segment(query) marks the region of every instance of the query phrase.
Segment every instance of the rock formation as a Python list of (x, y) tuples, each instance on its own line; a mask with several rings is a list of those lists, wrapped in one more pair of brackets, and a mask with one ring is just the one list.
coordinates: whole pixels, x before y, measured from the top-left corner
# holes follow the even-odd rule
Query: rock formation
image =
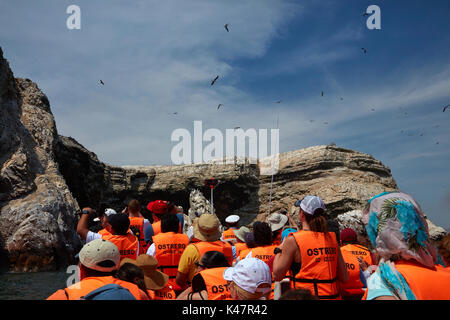
[(33, 82), (27, 79), (15, 79), (0, 48), (0, 219), (1, 266), (6, 267), (10, 264), (18, 271), (48, 270), (67, 264), (80, 245), (80, 241), (75, 231), (78, 205), (58, 170), (54, 157), (55, 144), (58, 138), (56, 127), (48, 99)]

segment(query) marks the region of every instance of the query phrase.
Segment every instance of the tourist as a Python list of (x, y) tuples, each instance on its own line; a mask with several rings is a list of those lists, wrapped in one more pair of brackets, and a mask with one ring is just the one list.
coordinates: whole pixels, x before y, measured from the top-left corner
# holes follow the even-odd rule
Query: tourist
[(64, 289), (58, 290), (46, 299), (49, 300), (78, 300), (95, 290), (109, 284), (116, 284), (129, 290), (136, 300), (149, 300), (144, 291), (140, 290), (139, 287), (132, 283), (115, 278), (114, 275), (119, 266), (120, 260), (120, 254), (117, 246), (108, 240), (100, 239), (96, 239), (86, 244), (85, 244), (79, 253), (79, 273), (80, 281)]
[(130, 279), (133, 275), (137, 278), (132, 282), (139, 283), (142, 287), (142, 280), (144, 283), (150, 300), (175, 300), (176, 294), (169, 282), (169, 277), (164, 273), (157, 270), (158, 262), (156, 258), (143, 253), (135, 260), (129, 259), (123, 260), (120, 266), (129, 269), (129, 264), (133, 264), (141, 269), (143, 273), (132, 273), (126, 276)]
[(147, 254), (155, 257), (159, 261), (158, 269), (169, 276), (169, 284), (172, 286), (176, 293), (178, 293), (182, 290), (175, 281), (179, 262), (182, 255), (189, 243), (189, 237), (185, 234), (179, 233), (179, 221), (175, 214), (167, 214), (161, 217), (161, 232), (154, 236), (152, 245), (148, 249)]
[(241, 250), (239, 255), (241, 260), (247, 257), (255, 257), (267, 263), (274, 255), (274, 249), (278, 246), (272, 243), (272, 232), (271, 228), (268, 223), (264, 222), (256, 221), (253, 225), (253, 231), (254, 241), (255, 247)]
[(105, 224), (105, 233), (94, 233), (88, 229), (89, 221), (93, 220), (94, 214), (92, 209), (88, 208), (84, 208), (77, 226), (77, 232), (82, 239), (88, 243), (95, 239), (103, 239), (108, 240), (115, 244), (118, 248), (122, 259), (126, 257), (133, 259), (136, 259), (139, 254), (139, 242), (137, 238), (129, 229), (130, 221), (127, 215), (122, 213), (110, 214), (109, 215), (105, 214), (102, 218)]
[(419, 206), (412, 197), (407, 194), (399, 192), (384, 192), (370, 199), (363, 211), (363, 219), (369, 238), (377, 253), (381, 259), (376, 270), (368, 279), (366, 292), (363, 299), (372, 300), (450, 300), (450, 273), (448, 268), (438, 264), (440, 260), (440, 255), (430, 239), (427, 223), (424, 214)]
[(193, 278), (191, 287), (188, 288), (177, 297), (177, 300), (227, 300), (231, 299), (231, 294), (229, 288), (228, 281), (224, 279), (223, 274), (225, 270), (230, 266), (224, 254), (217, 251), (207, 251), (196, 264), (197, 268), (197, 273)]
[[(169, 212), (169, 208), (166, 201), (160, 200), (155, 201), (151, 202), (147, 205), (147, 209), (152, 213), (153, 223), (144, 229), (144, 237), (146, 242), (150, 244), (153, 240), (153, 236), (161, 232), (161, 219), (164, 215), (168, 214), (172, 214), (174, 213)], [(184, 217), (182, 213), (174, 214), (179, 219), (179, 228), (178, 232), (181, 233), (183, 229), (184, 221)]]
[(350, 277), (346, 283), (341, 283), (341, 295), (344, 300), (361, 300), (364, 293), (365, 283), (365, 277), (360, 275), (362, 272), (360, 266), (363, 260), (366, 266), (370, 266), (373, 264), (369, 249), (359, 244), (358, 243), (356, 232), (350, 228), (344, 228), (340, 233), (340, 250), (347, 268)]
[(224, 279), (230, 281), (229, 288), (232, 300), (268, 300), (270, 295), (272, 280), (270, 269), (266, 263), (259, 259), (250, 257), (239, 261), (235, 266), (226, 269), (223, 274)]
[(144, 218), (141, 213), (141, 205), (139, 201), (135, 199), (130, 200), (126, 209), (122, 213), (127, 213), (130, 221), (130, 228), (131, 230), (139, 240), (140, 250), (142, 252), (146, 252), (147, 248), (148, 248), (148, 244), (145, 240), (144, 235), (144, 231), (150, 224), (149, 220)]
[(225, 227), (227, 228), (222, 234), (222, 240), (227, 241), (234, 243), (238, 241), (237, 240), (235, 233), (233, 231), (238, 229), (238, 225), (240, 218), (238, 215), (229, 215), (225, 220)]
[(187, 282), (191, 281), (196, 272), (197, 268), (195, 264), (203, 254), (209, 251), (218, 251), (223, 253), (231, 266), (235, 256), (235, 248), (230, 243), (220, 240), (221, 234), (219, 219), (213, 214), (208, 214), (206, 213), (195, 219), (193, 223), (194, 229), (194, 237), (200, 241), (190, 243), (184, 251), (180, 259), (176, 279), (176, 283), (185, 290)]
[(327, 225), (327, 221), (325, 216), (326, 210), (325, 205), (320, 197), (314, 196), (307, 196), (294, 204), (299, 208), (299, 219), (302, 224), (302, 230), (294, 233), (286, 238), (277, 250), (273, 263), (273, 272), (275, 281), (282, 281), (285, 277), (288, 271), (291, 282), (291, 287), (294, 289), (301, 287), (308, 289), (319, 299), (340, 299), (339, 288), (339, 281), (346, 283), (348, 279), (348, 274), (341, 254), (339, 249), (337, 240), (334, 232), (328, 232)]

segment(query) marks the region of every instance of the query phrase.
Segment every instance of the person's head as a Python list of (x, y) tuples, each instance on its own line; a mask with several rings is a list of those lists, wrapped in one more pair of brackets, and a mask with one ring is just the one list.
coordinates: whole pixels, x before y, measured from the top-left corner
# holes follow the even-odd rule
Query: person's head
[(232, 267), (225, 269), (223, 276), (225, 280), (230, 281), (230, 289), (232, 300), (258, 300), (263, 298), (267, 299), (270, 293), (272, 281), (270, 267), (264, 262), (257, 258), (249, 258), (251, 257), (240, 260), (234, 267)]
[(427, 267), (433, 267), (438, 261), (439, 256), (435, 247), (431, 242), (428, 231), (428, 226), (423, 212), (420, 207), (410, 195), (400, 192), (384, 192), (368, 200), (367, 204), (363, 210), (362, 216), (362, 220), (366, 227), (366, 231), (373, 246), (381, 259), (394, 261), (399, 260), (413, 260)]
[(220, 222), (216, 215), (204, 213), (200, 217), (195, 219), (193, 223), (193, 230), (195, 238), (201, 241), (206, 241), (213, 242), (219, 240), (221, 236)]
[(80, 279), (93, 276), (104, 276), (111, 275), (118, 269), (120, 260), (120, 253), (118, 247), (110, 241), (102, 239), (96, 239), (84, 245), (79, 254)]
[(283, 293), (278, 300), (319, 300), (316, 296), (312, 294), (310, 290), (303, 288), (299, 288), (301, 289), (291, 289)]
[(165, 287), (169, 279), (168, 275), (165, 274), (158, 270), (157, 271), (158, 261), (155, 257), (146, 254), (142, 254), (137, 257), (136, 261), (135, 259), (124, 258), (121, 263), (122, 265), (127, 264), (132, 264), (138, 267), (142, 270), (143, 274), (143, 278), (145, 283), (146, 288), (150, 290), (159, 290)]
[(161, 217), (161, 232), (165, 233), (167, 232), (171, 232), (178, 233), (180, 225), (180, 222), (176, 214), (166, 214)]
[(238, 229), (234, 229), (233, 232), (235, 235), (239, 243), (240, 242), (246, 242), (245, 237), (246, 234), (251, 233), (251, 231), (248, 227), (244, 226), (242, 226)]
[(133, 199), (129, 201), (128, 206), (128, 210), (130, 214), (134, 214), (135, 215), (139, 213), (141, 209), (141, 205), (139, 201), (137, 199)]
[(114, 209), (110, 208), (106, 208), (106, 209), (102, 211), (102, 213), (99, 218), (95, 218), (94, 221), (100, 221), (101, 223), (102, 228), (106, 228), (106, 230), (109, 226), (108, 219), (108, 217), (117, 213)]
[(143, 270), (138, 266), (132, 263), (126, 261), (122, 261), (119, 268), (116, 273), (116, 277), (121, 280), (129, 282), (136, 284), (139, 288), (145, 292), (147, 292), (147, 288), (145, 284)]
[(324, 203), (322, 199), (317, 196), (312, 196), (310, 195), (305, 197), (301, 200), (295, 201), (295, 206), (300, 207), (299, 214), (299, 218), (304, 230), (305, 228), (305, 223), (310, 231), (321, 232), (327, 233), (328, 231), (326, 215), (326, 208)]
[(129, 217), (126, 214), (122, 213), (117, 213), (111, 215), (107, 217), (107, 221), (111, 228), (110, 232), (116, 235), (126, 235), (129, 229), (130, 223)]
[(199, 272), (205, 269), (224, 267), (230, 267), (230, 266), (225, 256), (222, 252), (216, 251), (208, 251), (201, 256), (199, 261), (196, 264), (198, 272)]
[(253, 228), (254, 241), (256, 245), (256, 246), (260, 246), (271, 245), (272, 243), (272, 232), (271, 228), (268, 223), (264, 222), (260, 222), (258, 221), (254, 223)]
[(279, 213), (272, 213), (268, 218), (268, 223), (271, 229), (271, 231), (275, 233), (280, 232), (283, 228), (288, 222), (288, 218), (285, 214)]
[(155, 221), (159, 221), (161, 219), (162, 215), (166, 214), (168, 211), (168, 209), (167, 202), (162, 200), (154, 200), (156, 201), (149, 202), (147, 206), (148, 212), (149, 210), (152, 214)]
[(341, 240), (343, 244), (356, 244), (358, 243), (357, 239), (357, 235), (355, 231), (353, 229), (349, 228), (344, 228), (340, 233), (340, 240)]
[(238, 225), (240, 218), (238, 215), (229, 215), (225, 220), (226, 225), (229, 227), (238, 227)]

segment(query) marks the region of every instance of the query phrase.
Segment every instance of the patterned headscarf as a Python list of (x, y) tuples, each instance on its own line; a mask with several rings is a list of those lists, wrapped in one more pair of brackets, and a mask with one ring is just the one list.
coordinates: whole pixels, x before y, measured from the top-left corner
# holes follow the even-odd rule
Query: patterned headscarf
[(439, 254), (430, 241), (428, 230), (428, 226), (423, 212), (420, 207), (411, 196), (400, 192), (384, 192), (370, 199), (363, 211), (362, 219), (366, 227), (367, 233), (372, 244), (381, 258), (377, 271), (384, 282), (397, 297), (401, 299), (415, 299), (414, 295), (403, 277), (395, 268), (395, 261), (400, 260), (413, 260), (427, 267), (433, 268), (435, 264), (439, 263)]

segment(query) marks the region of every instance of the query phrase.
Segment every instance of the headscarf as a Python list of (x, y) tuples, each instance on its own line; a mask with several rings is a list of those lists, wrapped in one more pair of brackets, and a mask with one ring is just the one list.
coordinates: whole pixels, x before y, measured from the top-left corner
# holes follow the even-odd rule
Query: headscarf
[(366, 227), (367, 233), (372, 244), (381, 258), (377, 271), (388, 288), (400, 299), (416, 299), (404, 278), (395, 268), (395, 261), (400, 260), (412, 260), (426, 267), (433, 268), (439, 261), (439, 254), (436, 249), (432, 244), (430, 240), (427, 223), (423, 212), (420, 207), (410, 195), (399, 192), (385, 192), (371, 198), (363, 210), (362, 219)]

